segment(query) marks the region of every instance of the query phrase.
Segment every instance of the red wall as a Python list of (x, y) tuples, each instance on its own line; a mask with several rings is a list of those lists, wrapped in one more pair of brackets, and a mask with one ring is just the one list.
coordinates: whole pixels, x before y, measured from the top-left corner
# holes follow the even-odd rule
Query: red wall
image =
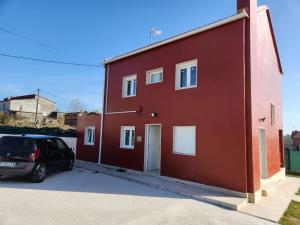
[[(100, 137), (101, 121), (101, 115), (80, 115), (78, 116), (77, 127), (77, 141), (76, 158), (80, 160), (94, 162), (98, 162), (99, 150)], [(84, 145), (84, 142), (85, 128), (90, 126), (94, 126), (95, 128), (95, 145), (93, 146), (88, 145)]]
[[(125, 59), (114, 62), (107, 66), (107, 99), (105, 109), (108, 112), (134, 111), (141, 106), (143, 111), (139, 114), (136, 113), (105, 115), (103, 127), (102, 163), (114, 165), (143, 171), (144, 161), (144, 148), (145, 124), (162, 124), (162, 161), (161, 174), (168, 176), (231, 189), (243, 192), (247, 192), (245, 103), (245, 72), (244, 64), (245, 60), (244, 43), (244, 20), (240, 20), (215, 29), (198, 34)], [(173, 129), (177, 125), (197, 125), (196, 157), (172, 154)], [(188, 61), (198, 58), (198, 88), (175, 91), (175, 64)], [(136, 126), (136, 136), (143, 136), (143, 143), (135, 143), (135, 150), (128, 150), (120, 149), (120, 126)], [(137, 74), (137, 97), (122, 98), (122, 77), (133, 74)], [(146, 71), (162, 67), (164, 70), (163, 82), (146, 86)], [(150, 116), (150, 112), (158, 112), (158, 117), (154, 118)]]
[[(267, 147), (267, 154), (268, 176), (271, 177), (280, 170), (281, 162), (281, 158), (283, 154), (281, 144), (279, 133), (283, 129), (282, 120), (281, 82), (281, 78), (282, 78), (273, 38), (272, 37), (270, 22), (266, 11), (263, 11), (257, 14), (255, 27), (256, 31), (256, 35), (252, 43), (254, 54), (252, 61), (251, 88), (252, 141), (253, 173), (253, 182), (249, 181), (249, 192), (257, 191), (260, 187), (260, 167), (258, 130), (261, 127), (266, 129)], [(271, 125), (271, 103), (275, 105), (276, 113), (275, 125)], [(264, 122), (260, 121), (260, 119), (265, 117), (266, 118)]]

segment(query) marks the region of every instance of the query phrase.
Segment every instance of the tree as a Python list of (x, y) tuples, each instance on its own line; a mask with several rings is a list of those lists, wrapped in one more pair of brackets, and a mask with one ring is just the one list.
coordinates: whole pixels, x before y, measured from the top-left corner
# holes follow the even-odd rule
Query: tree
[(70, 102), (69, 106), (68, 110), (70, 111), (68, 112), (81, 112), (86, 111), (86, 107), (85, 104), (78, 99), (74, 99)]

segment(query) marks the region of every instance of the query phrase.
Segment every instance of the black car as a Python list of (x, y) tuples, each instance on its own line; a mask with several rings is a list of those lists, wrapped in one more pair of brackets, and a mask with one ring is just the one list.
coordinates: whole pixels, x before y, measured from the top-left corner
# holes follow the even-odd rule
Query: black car
[(69, 148), (67, 144), (60, 138), (47, 136), (5, 136), (0, 139), (0, 179), (3, 175), (12, 176), (25, 176), (30, 178), (34, 182), (39, 183), (44, 180), (49, 169), (53, 169), (72, 170), (74, 165), (74, 154), (73, 149)]

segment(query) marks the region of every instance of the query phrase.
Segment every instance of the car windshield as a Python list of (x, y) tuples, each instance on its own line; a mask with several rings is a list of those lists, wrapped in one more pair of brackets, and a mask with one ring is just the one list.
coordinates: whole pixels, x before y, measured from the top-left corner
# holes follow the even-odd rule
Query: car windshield
[(35, 147), (35, 143), (33, 139), (28, 138), (24, 137), (2, 137), (0, 140), (0, 155), (7, 155), (9, 152), (11, 156), (21, 156), (29, 154), (33, 152), (34, 152)]

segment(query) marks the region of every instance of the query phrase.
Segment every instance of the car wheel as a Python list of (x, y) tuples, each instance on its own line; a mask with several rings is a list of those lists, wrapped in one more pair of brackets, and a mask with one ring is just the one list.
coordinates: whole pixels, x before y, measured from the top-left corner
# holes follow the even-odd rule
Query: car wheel
[(73, 169), (74, 165), (74, 160), (73, 159), (69, 160), (69, 161), (67, 165), (65, 170), (70, 171)]
[(33, 172), (31, 178), (32, 182), (36, 183), (40, 183), (43, 182), (46, 176), (47, 170), (47, 166), (44, 164), (39, 164)]

